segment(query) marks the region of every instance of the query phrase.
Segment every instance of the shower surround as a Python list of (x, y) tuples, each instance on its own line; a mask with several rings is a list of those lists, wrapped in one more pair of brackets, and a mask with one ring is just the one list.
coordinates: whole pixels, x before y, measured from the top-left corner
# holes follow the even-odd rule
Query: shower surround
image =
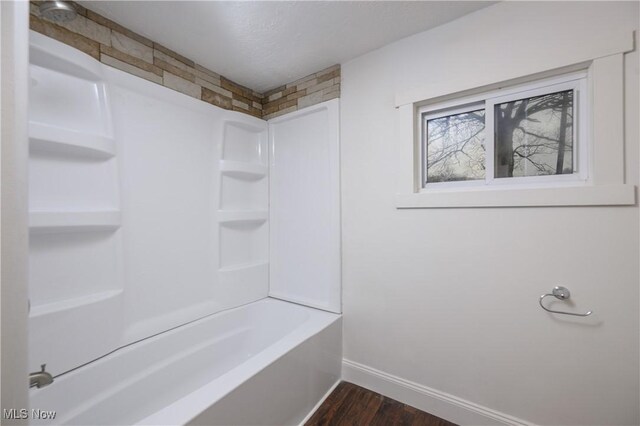
[[(340, 378), (341, 354), (340, 222), (338, 125), (339, 99), (333, 99), (266, 121), (241, 112), (226, 110), (106, 65), (80, 51), (36, 32), (30, 34), (29, 186), (30, 269), (29, 369), (39, 372), (41, 364), (56, 379), (45, 387), (30, 389), (31, 405), (57, 411), (60, 424), (115, 424), (145, 422), (156, 424), (161, 417), (175, 424), (227, 424), (233, 417), (252, 424), (298, 424)], [(266, 389), (285, 387), (289, 390), (270, 395), (268, 404), (244, 408)], [(182, 378), (163, 391), (168, 375)], [(127, 401), (136, 403), (124, 410)]]

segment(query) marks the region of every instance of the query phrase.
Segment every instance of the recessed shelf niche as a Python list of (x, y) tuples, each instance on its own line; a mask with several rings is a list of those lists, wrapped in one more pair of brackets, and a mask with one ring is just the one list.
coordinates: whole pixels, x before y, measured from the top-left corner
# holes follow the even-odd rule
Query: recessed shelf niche
[(30, 257), (29, 261), (30, 275), (30, 296), (32, 308), (41, 305), (72, 299), (119, 288), (119, 274), (120, 268), (118, 254), (120, 234), (111, 232), (37, 232), (30, 235)]
[(248, 289), (253, 287), (257, 288), (268, 283), (268, 239), (269, 235), (268, 218), (268, 170), (267, 129), (264, 122), (240, 116), (234, 113), (233, 118), (225, 121), (223, 127), (222, 157), (219, 164), (220, 174), (220, 208), (218, 215), (220, 246), (220, 268), (219, 273), (220, 285), (224, 287), (244, 286)]
[(226, 120), (224, 126), (222, 160), (247, 163), (267, 166), (267, 141), (266, 132), (250, 123), (243, 122), (239, 120)]
[[(30, 122), (61, 129), (68, 129), (75, 132), (107, 136), (111, 136), (111, 128), (110, 115), (105, 84), (101, 81), (89, 80), (53, 69), (31, 64), (30, 70), (30, 101), (29, 118)], [(55, 62), (52, 58), (51, 63)]]
[(221, 175), (221, 195), (220, 206), (221, 210), (266, 210), (268, 207), (268, 181), (266, 178), (252, 181)]
[(253, 220), (238, 221), (224, 222), (220, 224), (220, 268), (222, 269), (244, 265), (250, 265), (268, 261), (268, 228), (264, 220), (255, 221)]

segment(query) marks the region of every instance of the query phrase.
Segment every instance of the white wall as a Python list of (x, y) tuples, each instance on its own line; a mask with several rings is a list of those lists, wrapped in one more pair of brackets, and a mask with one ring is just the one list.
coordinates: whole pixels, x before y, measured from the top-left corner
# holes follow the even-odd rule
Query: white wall
[[(1, 353), (1, 409), (24, 409), (28, 407), (27, 370), (27, 259), (28, 244), (27, 223), (27, 142), (28, 30), (28, 4), (24, 2), (2, 2), (0, 6), (1, 28), (1, 119), (2, 136), (1, 155), (2, 186), (1, 201), (2, 208), (1, 279)], [(2, 418), (2, 424), (26, 424), (26, 420)]]
[[(638, 207), (621, 207), (442, 209), (396, 210), (396, 140), (394, 98), (397, 92), (421, 85), (426, 79), (461, 78), (472, 73), (490, 73), (509, 64), (511, 51), (534, 44), (540, 31), (557, 34), (559, 41), (595, 31), (638, 28), (638, 3), (556, 3), (514, 2), (494, 5), (432, 30), (408, 38), (343, 64), (341, 111), (342, 166), (344, 358), (413, 383), (528, 422), (543, 424), (638, 424), (639, 376)], [(638, 53), (626, 54), (625, 70), (626, 182), (638, 185)], [(541, 310), (537, 298), (557, 284), (571, 289), (576, 310), (591, 309), (596, 313), (589, 319), (553, 316)]]

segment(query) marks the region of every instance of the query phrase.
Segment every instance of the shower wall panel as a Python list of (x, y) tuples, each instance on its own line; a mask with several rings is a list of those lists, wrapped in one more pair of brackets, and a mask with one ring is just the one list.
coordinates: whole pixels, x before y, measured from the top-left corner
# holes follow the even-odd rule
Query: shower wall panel
[(270, 255), (270, 296), (337, 313), (341, 313), (340, 191), (339, 144), (339, 100), (335, 99), (269, 120), (270, 159)]
[(33, 32), (31, 36), (30, 149), (30, 370), (37, 371), (43, 363), (54, 376), (91, 361), (122, 346), (216, 312), (266, 297), (268, 293), (268, 201), (267, 123), (260, 119), (221, 109), (109, 67), (68, 46)]

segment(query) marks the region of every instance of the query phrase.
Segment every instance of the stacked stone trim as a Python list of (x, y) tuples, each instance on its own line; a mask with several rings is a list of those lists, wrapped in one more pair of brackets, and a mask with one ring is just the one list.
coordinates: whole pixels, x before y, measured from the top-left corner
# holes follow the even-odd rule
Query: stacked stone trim
[(269, 91), (264, 94), (263, 103), (263, 118), (268, 119), (309, 106), (322, 102), (340, 97), (340, 86), (341, 72), (340, 65), (335, 65), (328, 68), (288, 84)]
[(263, 94), (252, 90), (200, 65), (189, 59), (100, 15), (76, 3), (73, 4), (79, 14), (77, 18), (67, 23), (56, 23), (39, 16), (39, 1), (32, 1), (30, 5), (30, 29), (55, 39), (82, 51), (105, 64), (225, 109), (237, 111), (261, 118), (268, 119), (340, 96), (340, 65), (335, 65), (329, 68)]

